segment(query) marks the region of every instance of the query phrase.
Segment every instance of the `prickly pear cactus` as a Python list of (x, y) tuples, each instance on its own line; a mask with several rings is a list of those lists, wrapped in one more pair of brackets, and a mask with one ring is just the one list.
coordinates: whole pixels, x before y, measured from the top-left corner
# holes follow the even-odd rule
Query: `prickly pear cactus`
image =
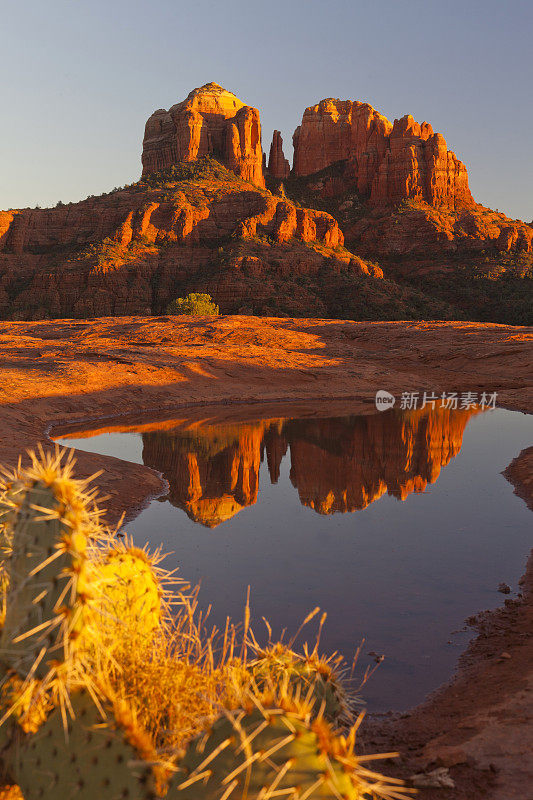
[(83, 518), (73, 500), (79, 500), (68, 483), (55, 481), (48, 483), (42, 478), (30, 479), (23, 481), (15, 481), (0, 502), (7, 512), (6, 524), (12, 531), (12, 552), (5, 564), (7, 575), (6, 612), (0, 642), (3, 663), (25, 677), (31, 670), (36, 677), (43, 677), (49, 670), (51, 661), (64, 661), (76, 646), (76, 641), (83, 627), (83, 614), (87, 599), (86, 568), (87, 534), (82, 524)]
[(360, 800), (364, 798), (404, 798), (399, 781), (389, 780), (364, 768), (354, 752), (355, 733), (347, 738), (336, 736), (327, 722), (321, 717), (312, 719), (308, 705), (284, 700), (281, 707), (254, 705), (221, 717), (207, 733), (198, 737), (189, 744), (167, 796), (167, 800), (245, 800), (258, 800), (262, 798), (280, 796), (291, 798)]
[(156, 570), (145, 551), (131, 546), (117, 544), (90, 567), (91, 583), (93, 587), (93, 598), (91, 602), (91, 613), (94, 617), (91, 623), (99, 628), (102, 637), (109, 639), (119, 636), (131, 643), (133, 633), (135, 641), (142, 639), (149, 641), (160, 625), (162, 610), (162, 591)]
[(42, 682), (37, 679), (24, 680), (16, 673), (12, 673), (5, 677), (0, 690), (0, 712), (2, 723), (0, 727), (0, 742), (9, 738), (8, 725), (4, 724), (7, 716), (11, 717), (22, 730), (29, 733), (37, 731), (54, 705), (50, 693), (42, 688)]
[(263, 650), (258, 650), (256, 659), (251, 662), (249, 667), (259, 691), (268, 688), (275, 690), (277, 686), (283, 692), (297, 690), (302, 698), (308, 697), (314, 704), (314, 715), (322, 713), (325, 719), (335, 727), (344, 728), (349, 727), (353, 722), (354, 717), (353, 708), (357, 698), (349, 697), (343, 686), (342, 675), (331, 659), (320, 658), (315, 653), (299, 655), (280, 642)]
[(151, 754), (149, 748), (143, 741), (142, 732), (136, 731), (132, 721), (105, 721), (88, 692), (80, 692), (71, 698), (73, 716), (67, 713), (63, 716), (59, 708), (55, 709), (38, 731), (32, 735), (19, 734), (14, 745), (13, 775), (26, 800), (55, 800), (75, 797), (79, 800), (114, 800), (120, 798), (144, 800), (155, 797), (156, 778), (149, 762)]
[[(0, 489), (0, 565), (6, 602), (5, 622), (0, 637), (1, 667), (6, 671), (0, 682), (0, 753), (8, 781), (20, 784), (25, 800), (72, 798), (79, 800), (147, 800), (167, 794), (169, 800), (263, 800), (280, 795), (292, 800), (384, 798), (404, 798), (400, 782), (384, 778), (362, 767), (365, 758), (354, 755), (355, 726), (347, 737), (337, 736), (325, 716), (338, 723), (345, 711), (345, 699), (335, 661), (318, 659), (314, 654), (301, 656), (281, 645), (259, 652), (252, 665), (234, 658), (232, 636), (225, 644), (221, 667), (213, 667), (212, 636), (205, 643), (200, 625), (194, 621), (196, 595), (173, 594), (165, 587), (172, 575), (157, 567), (160, 554), (150, 556), (126, 543), (120, 545), (100, 523), (94, 492), (86, 492), (86, 483), (72, 480), (72, 462), (57, 454), (33, 456), (31, 468), (8, 475)], [(175, 776), (168, 782), (177, 749), (217, 714), (221, 701), (238, 711), (228, 711), (207, 731), (190, 741)], [(176, 679), (179, 665), (185, 669), (187, 690)], [(173, 624), (168, 621), (171, 602), (179, 609)], [(207, 697), (201, 710), (196, 700)]]

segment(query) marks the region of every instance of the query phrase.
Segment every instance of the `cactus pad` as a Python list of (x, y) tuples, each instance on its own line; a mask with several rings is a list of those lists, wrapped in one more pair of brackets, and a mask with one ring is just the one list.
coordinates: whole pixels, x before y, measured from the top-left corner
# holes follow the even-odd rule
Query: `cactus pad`
[(249, 667), (259, 691), (265, 688), (275, 690), (278, 686), (282, 692), (298, 690), (300, 696), (310, 698), (314, 703), (314, 714), (323, 713), (324, 718), (334, 726), (344, 728), (349, 727), (354, 721), (353, 707), (358, 700), (348, 696), (343, 684), (339, 660), (322, 658), (313, 653), (298, 654), (280, 642), (263, 650), (258, 650), (256, 659), (251, 662)]
[(237, 712), (227, 713), (217, 721), (207, 733), (198, 737), (189, 744), (167, 796), (167, 800), (244, 800), (260, 800), (267, 797), (281, 796), (289, 798), (360, 800), (373, 797), (400, 798), (405, 796), (400, 782), (380, 776), (363, 767), (364, 757), (358, 759), (354, 754), (355, 731), (347, 738), (336, 736), (327, 722), (319, 716), (312, 721), (309, 706), (286, 698), (282, 708), (253, 705)]
[[(135, 634), (135, 640), (143, 639), (149, 641), (160, 625), (162, 610), (162, 591), (156, 570), (145, 551), (126, 545), (115, 545), (102, 559), (91, 566), (91, 579), (94, 584), (94, 596), (90, 606), (97, 617), (92, 621), (100, 635), (107, 640), (126, 634), (126, 640), (131, 642), (131, 633)], [(119, 631), (121, 627), (127, 631)]]
[(3, 680), (0, 692), (0, 712), (2, 720), (0, 727), (0, 743), (10, 735), (5, 731), (9, 726), (5, 724), (4, 717), (11, 716), (21, 728), (25, 732), (29, 733), (36, 732), (46, 719), (47, 715), (54, 706), (49, 692), (43, 689), (41, 681), (35, 679), (31, 680), (24, 680), (16, 673), (12, 673)]
[(6, 565), (9, 579), (5, 618), (0, 644), (4, 664), (24, 675), (34, 667), (36, 676), (43, 676), (48, 672), (50, 659), (60, 661), (66, 657), (66, 651), (73, 648), (83, 623), (82, 615), (86, 597), (86, 554), (87, 538), (82, 528), (76, 524), (76, 513), (62, 499), (54, 485), (46, 485), (42, 480), (13, 486), (3, 502), (10, 505), (7, 523), (13, 530), (13, 551)]
[(54, 710), (36, 734), (29, 736), (20, 736), (15, 746), (14, 776), (26, 800), (52, 800), (75, 797), (79, 800), (117, 800), (121, 798), (144, 800), (154, 797), (154, 781), (151, 767), (141, 756), (128, 740), (128, 734), (118, 724), (105, 722), (89, 694), (81, 691), (72, 698), (73, 719), (66, 713), (64, 721), (60, 709)]

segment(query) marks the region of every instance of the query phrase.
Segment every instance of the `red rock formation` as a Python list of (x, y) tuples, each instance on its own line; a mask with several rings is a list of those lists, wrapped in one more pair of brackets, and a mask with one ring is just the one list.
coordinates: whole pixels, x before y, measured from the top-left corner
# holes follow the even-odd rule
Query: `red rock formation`
[(386, 139), (392, 128), (392, 124), (369, 105), (365, 103), (327, 99), (315, 106), (307, 108), (303, 115), (302, 122), (293, 135), (294, 153), (294, 175), (299, 176), (311, 174), (340, 161), (356, 159), (358, 163), (358, 189), (363, 195), (369, 190), (372, 177), (386, 150)]
[(263, 154), (261, 144), (261, 128), (258, 110), (242, 103), (238, 98), (215, 83), (210, 83), (192, 91), (184, 101), (173, 106), (168, 111), (161, 109), (154, 112), (146, 123), (142, 155), (143, 175), (165, 169), (177, 163), (194, 161), (205, 155), (211, 155), (219, 159), (237, 175), (261, 187), (265, 186), (263, 171)]
[(143, 433), (143, 462), (161, 471), (169, 482), (169, 498), (171, 502), (184, 510), (192, 520), (212, 528), (232, 517), (245, 507), (253, 504), (257, 501), (262, 444), (265, 431), (270, 426), (270, 421), (253, 424), (200, 426), (191, 430), (156, 432)]
[(282, 432), (283, 428), (283, 424), (281, 419), (278, 424), (270, 426), (265, 434), (264, 442), (270, 479), (273, 484), (277, 483), (279, 479), (281, 463), (287, 451), (288, 443)]
[(421, 127), (410, 115), (395, 121), (389, 140), (389, 147), (373, 180), (370, 198), (371, 202), (376, 205), (398, 202), (407, 198), (425, 201), (434, 206), (455, 209), (473, 206), (474, 202), (468, 186), (468, 177), (466, 167), (447, 147), (444, 137), (439, 134), (434, 134), (430, 125), (424, 122)]
[[(215, 84), (208, 84), (168, 111), (158, 110), (147, 123), (143, 157), (145, 179), (119, 191), (50, 209), (28, 209), (0, 212), (0, 318), (28, 319), (162, 313), (179, 292), (211, 292), (223, 313), (289, 314), (295, 315), (382, 317), (394, 312), (391, 302), (403, 302), (392, 284), (372, 289), (370, 311), (354, 276), (384, 277), (381, 268), (361, 259), (388, 258), (387, 278), (400, 268), (419, 271), (413, 260), (395, 256), (416, 256), (423, 270), (442, 269), (442, 255), (488, 264), (487, 270), (527, 272), (532, 248), (533, 227), (470, 203), (465, 170), (426, 123), (419, 127), (410, 117), (392, 124), (366, 104), (327, 100), (308, 110), (295, 136), (295, 174), (328, 167), (325, 174), (298, 181), (298, 204), (264, 190), (258, 113)], [(193, 162), (211, 152), (234, 172), (205, 159), (164, 178), (151, 172), (181, 161)], [(288, 170), (277, 131), (271, 149), (271, 170), (283, 175)], [(331, 207), (336, 216), (299, 206), (310, 199), (321, 207)], [(398, 309), (409, 317), (423, 312), (409, 300)], [(356, 192), (379, 204), (369, 211), (358, 199)], [(442, 318), (452, 318), (456, 308), (437, 308)], [(345, 232), (350, 248), (356, 247), (357, 256), (343, 248)], [(471, 313), (468, 297), (459, 310)], [(334, 198), (341, 193), (350, 194), (337, 204)], [(403, 197), (412, 198), (398, 205), (390, 205)], [(510, 252), (513, 258), (502, 259), (500, 254)], [(459, 207), (444, 209), (447, 202)]]
[(257, 501), (260, 465), (265, 448), (271, 483), (277, 483), (281, 462), (290, 445), (291, 470), (290, 476), (303, 504), (322, 514), (362, 510), (386, 493), (404, 501), (411, 493), (423, 492), (427, 485), (436, 481), (441, 471), (460, 451), (465, 427), (475, 411), (428, 409), (417, 411), (345, 418), (295, 420), (269, 419), (238, 425), (199, 425), (192, 429), (143, 433), (143, 463), (164, 473), (170, 485), (169, 499), (197, 522), (213, 527), (235, 515), (243, 508)]
[(353, 185), (360, 195), (374, 205), (392, 204), (408, 198), (424, 200), (432, 205), (454, 209), (472, 206), (474, 202), (470, 193), (466, 168), (446, 146), (444, 138), (439, 134), (434, 134), (430, 124), (424, 122), (420, 125), (407, 115), (393, 124), (366, 103), (327, 99), (305, 110), (301, 124), (294, 133), (294, 175), (303, 176), (317, 172), (338, 162), (345, 162), (343, 186)]
[(283, 140), (280, 131), (274, 130), (272, 142), (270, 149), (268, 165), (268, 172), (271, 177), (280, 179), (284, 179), (288, 177), (290, 172), (290, 165), (283, 152)]
[[(0, 316), (15, 318), (72, 317), (161, 313), (176, 294), (176, 287), (185, 284), (192, 290), (214, 293), (223, 313), (238, 311), (250, 293), (241, 268), (244, 264), (263, 278), (255, 294), (266, 294), (264, 302), (278, 293), (271, 278), (264, 280), (275, 264), (275, 272), (287, 278), (293, 273), (315, 275), (324, 270), (326, 260), (333, 274), (343, 265), (359, 267), (351, 253), (331, 251), (344, 242), (338, 223), (326, 212), (295, 207), (291, 202), (244, 183), (230, 172), (214, 177), (210, 174), (154, 188), (142, 183), (96, 198), (51, 209), (30, 209), (0, 213)], [(300, 314), (317, 304), (307, 297), (301, 302)], [(302, 244), (319, 242), (320, 253)], [(225, 248), (225, 263), (220, 263), (219, 248)], [(207, 282), (205, 276), (208, 265), (213, 278)]]
[[(500, 254), (511, 253), (530, 253), (533, 248), (533, 230), (530, 226), (479, 205), (472, 208), (444, 212), (440, 209), (421, 201), (410, 201), (398, 210), (374, 209), (371, 225), (367, 217), (349, 221), (343, 225), (346, 238), (352, 247), (356, 246), (363, 257), (375, 257), (416, 256), (421, 262), (422, 268), (431, 267), (431, 259), (437, 260), (437, 266), (448, 255), (453, 257), (460, 253), (468, 260), (492, 252), (495, 266), (500, 262)], [(417, 269), (415, 263), (410, 260), (410, 271)]]
[(460, 451), (464, 430), (468, 421), (475, 411), (452, 411), (437, 409), (403, 413), (380, 414), (347, 421), (339, 419), (294, 421), (283, 430), (290, 443), (291, 459), (291, 481), (298, 491), (301, 502), (319, 513), (350, 512), (363, 509), (386, 493), (404, 501), (411, 493), (422, 492), (428, 484), (436, 481), (442, 468)]

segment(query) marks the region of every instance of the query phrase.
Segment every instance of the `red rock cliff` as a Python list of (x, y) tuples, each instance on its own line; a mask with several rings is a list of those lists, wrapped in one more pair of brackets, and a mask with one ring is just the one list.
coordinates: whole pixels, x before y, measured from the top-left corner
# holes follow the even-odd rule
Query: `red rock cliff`
[(435, 483), (441, 471), (460, 451), (465, 427), (475, 410), (449, 410), (437, 408), (408, 412), (358, 417), (349, 422), (341, 419), (294, 421), (284, 432), (290, 441), (291, 457), (291, 481), (298, 491), (301, 502), (319, 513), (350, 512), (363, 509), (386, 493), (404, 501), (412, 493), (423, 492), (428, 484)]
[(271, 419), (238, 425), (199, 425), (192, 429), (143, 433), (143, 462), (164, 473), (170, 484), (169, 499), (198, 522), (211, 528), (232, 517), (245, 507), (255, 503), (258, 495), (260, 465), (265, 453), (271, 482), (278, 482), (281, 462), (290, 446), (290, 477), (302, 504), (322, 514), (362, 510), (386, 493), (404, 501), (411, 493), (423, 492), (427, 485), (436, 482), (441, 470), (460, 452), (465, 427), (475, 410), (425, 410), (350, 418), (293, 420)]
[(395, 203), (408, 198), (422, 200), (436, 206), (451, 208), (467, 207), (474, 204), (469, 188), (466, 168), (447, 147), (443, 137), (433, 132), (431, 125), (425, 122), (420, 125), (409, 115), (392, 123), (366, 103), (327, 99), (305, 110), (301, 124), (294, 133), (294, 176), (305, 176), (319, 171), (337, 162), (346, 162), (344, 178), (346, 182), (357, 187), (358, 193), (375, 205)]
[(257, 501), (262, 446), (265, 430), (270, 426), (268, 421), (253, 424), (201, 426), (183, 431), (148, 432), (143, 434), (143, 463), (162, 471), (169, 482), (169, 499), (176, 506), (183, 509), (192, 520), (210, 528), (214, 527), (234, 516), (245, 507), (253, 504)]
[(235, 96), (215, 83), (210, 83), (192, 91), (185, 100), (173, 106), (169, 110), (159, 109), (152, 114), (146, 123), (142, 155), (143, 175), (161, 170), (183, 161), (193, 161), (205, 155), (212, 155), (220, 160), (237, 175), (264, 188), (263, 159), (259, 110), (246, 105)]

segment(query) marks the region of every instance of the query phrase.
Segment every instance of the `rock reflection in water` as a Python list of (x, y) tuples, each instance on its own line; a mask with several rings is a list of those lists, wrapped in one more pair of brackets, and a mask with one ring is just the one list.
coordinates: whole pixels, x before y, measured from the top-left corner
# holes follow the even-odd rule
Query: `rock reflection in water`
[(301, 503), (322, 514), (362, 510), (386, 493), (404, 501), (412, 492), (423, 492), (427, 485), (436, 482), (441, 470), (460, 450), (466, 425), (475, 410), (428, 409), (403, 412), (395, 410), (368, 416), (295, 419), (273, 418), (239, 424), (207, 424), (197, 423), (143, 433), (143, 462), (163, 473), (169, 482), (169, 501), (187, 513), (191, 519), (208, 527), (214, 527), (257, 501), (260, 465), (265, 456), (271, 481), (277, 482), (283, 457), (290, 451), (290, 478), (299, 495)]

